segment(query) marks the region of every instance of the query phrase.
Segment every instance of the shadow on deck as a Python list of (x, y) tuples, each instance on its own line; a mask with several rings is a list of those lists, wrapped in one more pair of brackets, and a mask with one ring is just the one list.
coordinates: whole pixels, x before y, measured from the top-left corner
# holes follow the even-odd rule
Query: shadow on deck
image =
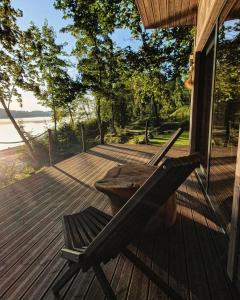
[[(1, 217), (0, 250), (0, 299), (54, 299), (51, 290), (52, 283), (63, 273), (67, 266), (65, 261), (60, 258), (59, 253), (63, 243), (61, 219), (62, 215), (76, 212), (91, 205), (103, 210), (109, 213), (109, 203), (107, 197), (95, 190), (93, 186), (95, 181), (103, 177), (109, 169), (118, 163), (135, 162), (143, 163), (150, 159), (152, 155), (159, 148), (155, 146), (133, 145), (106, 145), (93, 148), (86, 153), (77, 155), (22, 181), (0, 190), (0, 213)], [(236, 299), (235, 295), (225, 272), (227, 240), (222, 232), (199, 187), (196, 177), (193, 173), (178, 191), (178, 216), (176, 224), (170, 228), (163, 228), (151, 236), (144, 236), (133, 244), (132, 248), (142, 260), (158, 273), (159, 277), (171, 287), (185, 299)], [(169, 299), (162, 291), (149, 281), (147, 277), (121, 255), (103, 267), (109, 279), (118, 299)], [(62, 290), (63, 299), (105, 299), (102, 291), (92, 272), (80, 273)], [(178, 156), (186, 154), (186, 148), (176, 148), (170, 152), (170, 156)]]

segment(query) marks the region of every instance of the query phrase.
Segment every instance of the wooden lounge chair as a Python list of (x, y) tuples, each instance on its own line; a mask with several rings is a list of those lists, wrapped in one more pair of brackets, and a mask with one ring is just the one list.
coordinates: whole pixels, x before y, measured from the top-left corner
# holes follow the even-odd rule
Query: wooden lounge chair
[(169, 140), (160, 148), (160, 151), (159, 151), (148, 161), (147, 165), (156, 166), (157, 166), (160, 161), (164, 158), (167, 153), (171, 148), (176, 141), (183, 132), (183, 128), (178, 128), (180, 129), (176, 130)]
[[(63, 287), (75, 274), (81, 270), (86, 273), (92, 267), (107, 299), (117, 299), (100, 265), (107, 262), (121, 253), (124, 255), (146, 274), (152, 281), (173, 299), (182, 299), (177, 294), (158, 278), (159, 277), (126, 247), (139, 236), (155, 215), (156, 209), (163, 204), (169, 197), (185, 180), (199, 164), (199, 158), (197, 154), (179, 158), (169, 158), (164, 161), (160, 165), (114, 217), (111, 216), (93, 207), (90, 207), (78, 213), (71, 215), (67, 215), (63, 217), (63, 223), (65, 246), (61, 251), (61, 255), (69, 261), (69, 268), (66, 272), (53, 287), (54, 294), (59, 295), (58, 293)], [(160, 184), (162, 188), (159, 188)]]

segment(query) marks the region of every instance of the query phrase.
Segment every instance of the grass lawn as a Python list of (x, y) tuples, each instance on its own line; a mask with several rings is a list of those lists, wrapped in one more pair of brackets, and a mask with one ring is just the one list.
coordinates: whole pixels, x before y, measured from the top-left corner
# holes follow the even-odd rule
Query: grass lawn
[[(154, 136), (154, 138), (149, 140), (151, 144), (158, 144), (160, 145), (166, 143), (169, 138), (171, 137), (172, 133), (172, 132), (170, 133), (165, 133), (158, 135)], [(189, 133), (188, 131), (184, 131), (175, 143), (174, 146), (188, 146), (189, 144)]]
[[(168, 132), (161, 134), (154, 135), (154, 138), (150, 139), (149, 140), (150, 144), (159, 145), (159, 146), (167, 142), (172, 135), (174, 131), (170, 132)], [(189, 132), (185, 130), (175, 143), (174, 146), (188, 146), (189, 144)], [(127, 143), (134, 144), (136, 143), (136, 140), (143, 141), (144, 139), (144, 134), (140, 134), (138, 135), (134, 135), (136, 136)]]

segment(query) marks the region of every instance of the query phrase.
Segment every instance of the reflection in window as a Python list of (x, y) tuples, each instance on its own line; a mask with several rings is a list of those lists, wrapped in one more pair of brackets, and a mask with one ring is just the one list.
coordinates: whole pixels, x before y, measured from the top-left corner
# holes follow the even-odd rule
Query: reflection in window
[(210, 166), (210, 176), (209, 193), (215, 207), (226, 225), (230, 222), (235, 172), (236, 159), (238, 140), (238, 135), (240, 116), (240, 19), (234, 20), (225, 21), (219, 29), (217, 51), (215, 87), (213, 112), (212, 135), (211, 140), (212, 144)]

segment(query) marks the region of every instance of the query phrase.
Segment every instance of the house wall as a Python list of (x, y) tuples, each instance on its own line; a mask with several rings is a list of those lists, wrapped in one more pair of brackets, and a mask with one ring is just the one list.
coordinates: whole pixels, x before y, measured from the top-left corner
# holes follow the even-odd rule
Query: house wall
[[(233, 17), (231, 9), (237, 2), (236, 0), (199, 0), (199, 5), (197, 25), (195, 49), (194, 50), (195, 57), (194, 78), (194, 85), (192, 93), (192, 100), (191, 107), (192, 111), (191, 116), (191, 152), (198, 151), (198, 135), (197, 135), (199, 124), (199, 107), (201, 104), (202, 97), (201, 90), (203, 90), (203, 82), (201, 82), (201, 67), (203, 64), (202, 57), (204, 60), (206, 48), (205, 47), (214, 28), (218, 21), (220, 25), (225, 20)], [(228, 265), (227, 269), (229, 277), (237, 286), (240, 292), (240, 257), (239, 253), (240, 241), (240, 195), (239, 189), (240, 183), (239, 177), (240, 171), (240, 145), (238, 142), (238, 157), (236, 165), (236, 169), (234, 189), (233, 200), (233, 207), (231, 219), (231, 225), (228, 232), (230, 240), (229, 245)], [(238, 7), (237, 15), (239, 19), (239, 7)], [(231, 10), (231, 12), (231, 16), (228, 15)], [(216, 115), (215, 117), (215, 126), (216, 124)], [(224, 166), (222, 166), (222, 170), (224, 171)], [(211, 127), (212, 123), (210, 123)]]

